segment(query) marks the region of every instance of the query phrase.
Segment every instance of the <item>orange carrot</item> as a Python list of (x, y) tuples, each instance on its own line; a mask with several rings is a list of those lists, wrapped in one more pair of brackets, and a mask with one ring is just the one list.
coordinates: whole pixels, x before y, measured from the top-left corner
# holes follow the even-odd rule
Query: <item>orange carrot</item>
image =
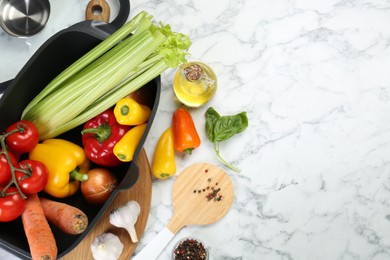
[(56, 259), (57, 255), (57, 248), (55, 238), (45, 217), (43, 209), (37, 194), (28, 196), (26, 203), (26, 208), (21, 217), (26, 237), (27, 237), (31, 255), (33, 260), (52, 260)]
[(45, 198), (41, 197), (40, 200), (46, 217), (49, 222), (54, 225), (61, 229), (65, 233), (74, 235), (82, 233), (86, 229), (88, 225), (88, 218), (84, 212), (77, 208), (66, 203), (58, 202)]

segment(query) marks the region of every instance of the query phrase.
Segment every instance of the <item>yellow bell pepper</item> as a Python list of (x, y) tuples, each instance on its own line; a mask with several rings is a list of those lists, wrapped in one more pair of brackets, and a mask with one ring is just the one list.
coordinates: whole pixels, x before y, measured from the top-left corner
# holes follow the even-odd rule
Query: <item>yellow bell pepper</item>
[(147, 123), (146, 123), (139, 125), (135, 126), (128, 131), (115, 145), (113, 149), (114, 154), (115, 154), (118, 159), (124, 162), (128, 162), (133, 160), (134, 154), (142, 137), (147, 125)]
[(34, 149), (29, 154), (29, 159), (40, 161), (45, 164), (49, 172), (48, 181), (44, 189), (45, 192), (50, 195), (57, 198), (64, 198), (72, 195), (78, 191), (80, 185), (80, 181), (86, 180), (89, 176), (85, 173), (90, 169), (90, 162), (86, 156), (82, 147), (69, 141), (61, 139), (48, 139), (43, 142), (36, 145)]
[(175, 153), (174, 146), (174, 141), (173, 132), (171, 127), (168, 127), (164, 132), (159, 139), (156, 148), (153, 159), (152, 166), (152, 172), (153, 176), (159, 179), (166, 179), (172, 176), (176, 173)]
[(147, 122), (151, 114), (151, 110), (148, 106), (140, 104), (134, 99), (130, 97), (126, 97), (119, 100), (116, 104), (114, 110), (114, 114), (116, 119), (119, 124), (126, 125), (139, 125)]

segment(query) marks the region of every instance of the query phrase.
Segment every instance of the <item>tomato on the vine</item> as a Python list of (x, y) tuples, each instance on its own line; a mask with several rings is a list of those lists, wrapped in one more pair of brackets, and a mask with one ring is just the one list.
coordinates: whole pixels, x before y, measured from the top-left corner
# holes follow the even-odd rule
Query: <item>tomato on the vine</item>
[[(11, 169), (5, 154), (3, 153), (1, 153), (0, 156), (0, 185), (4, 185), (8, 184), (11, 180), (12, 176)], [(14, 155), (8, 151), (8, 154), (11, 162), (14, 166), (17, 165), (17, 161)]]
[(26, 153), (32, 150), (36, 145), (39, 141), (39, 133), (37, 128), (34, 124), (29, 121), (25, 120), (20, 120), (10, 125), (6, 130), (6, 134), (10, 134), (5, 139), (8, 146), (13, 150), (22, 153)]
[(28, 172), (26, 173), (16, 169), (15, 173), (16, 177), (19, 186), (21, 190), (24, 194), (34, 194), (39, 192), (43, 190), (43, 189), (47, 183), (48, 179), (48, 170), (46, 166), (42, 162), (34, 160), (24, 160), (19, 163), (19, 168)]
[[(15, 220), (17, 218), (24, 212), (26, 204), (26, 200), (21, 197), (21, 195), (16, 188), (11, 186), (6, 190), (6, 194), (8, 194), (9, 195), (1, 194), (0, 199), (0, 222), (7, 222)], [(4, 187), (0, 187), (0, 191), (3, 191)]]

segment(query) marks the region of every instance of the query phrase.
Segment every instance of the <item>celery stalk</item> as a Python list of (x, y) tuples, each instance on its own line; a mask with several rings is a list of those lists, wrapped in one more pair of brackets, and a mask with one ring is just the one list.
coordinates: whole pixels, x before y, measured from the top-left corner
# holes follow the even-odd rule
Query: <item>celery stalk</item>
[(116, 45), (122, 40), (126, 37), (138, 27), (140, 26), (140, 22), (146, 17), (149, 17), (149, 21), (152, 19), (147, 12), (143, 11), (136, 15), (131, 21), (127, 23), (112, 34), (94, 48), (92, 49), (57, 76), (54, 80), (50, 82), (48, 86), (35, 97), (33, 101), (29, 103), (22, 115), (22, 118), (26, 112), (33, 106), (58, 87), (68, 79), (80, 71), (97, 58), (109, 50)]
[(99, 103), (101, 99), (105, 99), (105, 98), (110, 96), (111, 95), (119, 89), (123, 87), (123, 85), (127, 84), (128, 83), (136, 77), (149, 69), (155, 65), (155, 64), (163, 59), (163, 56), (159, 55), (154, 55), (154, 56), (145, 61), (132, 72), (127, 77), (123, 82), (103, 95), (98, 99), (93, 102), (90, 106), (92, 107)]
[(119, 99), (137, 90), (159, 75), (168, 68), (165, 61), (161, 60), (151, 68), (148, 71), (147, 75), (144, 73), (135, 78), (127, 84), (126, 84), (120, 89), (108, 97), (89, 109), (80, 114), (76, 117), (52, 131), (45, 132), (41, 134), (41, 138), (44, 139), (52, 138), (60, 134), (70, 130), (77, 126), (82, 124), (109, 108), (113, 106)]
[[(165, 38), (162, 34), (155, 32), (155, 36), (153, 42), (146, 47), (140, 46), (140, 52), (135, 53), (138, 55), (130, 55), (125, 59), (128, 60), (127, 64), (123, 64), (122, 68), (117, 68), (117, 70), (112, 72), (111, 75), (107, 75), (105, 81), (97, 82), (96, 86), (87, 90), (84, 95), (80, 95), (74, 100), (75, 108), (71, 113), (69, 111), (63, 110), (59, 111), (50, 121), (54, 123), (54, 124), (58, 124), (63, 121), (67, 121), (73, 118), (83, 111), (87, 107), (94, 101), (111, 89), (122, 82), (124, 77), (123, 75), (126, 75), (131, 72), (135, 68), (135, 64), (142, 62), (154, 49), (158, 47)], [(61, 122), (57, 122), (60, 120)]]
[[(71, 81), (66, 88), (63, 88), (58, 91), (51, 94), (47, 99), (36, 105), (36, 111), (40, 112), (44, 111), (36, 123), (49, 126), (53, 124), (55, 125), (59, 120), (66, 121), (72, 118), (82, 111), (91, 102), (107, 91), (113, 86), (121, 82), (121, 77), (133, 69), (141, 61), (145, 59), (163, 40), (161, 35), (159, 40), (152, 36), (149, 31), (149, 35), (147, 34), (122, 52), (118, 53), (104, 64), (100, 64), (96, 69), (91, 71), (87, 74), (75, 81)], [(74, 104), (74, 108), (70, 112), (65, 108), (70, 104)], [(46, 108), (54, 106), (57, 108), (45, 112)], [(84, 97), (87, 100), (79, 100)]]
[(175, 68), (186, 61), (187, 51), (191, 43), (190, 39), (184, 34), (172, 32), (170, 25), (156, 24), (152, 23), (152, 16), (145, 12), (141, 12), (120, 29), (78, 60), (47, 85), (37, 97), (32, 100), (25, 109), (22, 115), (22, 119), (29, 120), (37, 126), (42, 140), (55, 137), (78, 126), (112, 106), (121, 98), (137, 90), (162, 73), (170, 67)]
[[(130, 58), (132, 53), (135, 54), (135, 49), (139, 47), (138, 51), (140, 51), (153, 41), (152, 36), (150, 32), (145, 32), (137, 37), (129, 37), (134, 40), (128, 42), (129, 46), (127, 46), (125, 42), (119, 45), (120, 51), (113, 51), (105, 54), (94, 62), (90, 64), (83, 70), (67, 81), (67, 88), (60, 88), (46, 95), (47, 98), (42, 100), (33, 106), (34, 109), (24, 113), (24, 117), (31, 119), (35, 117), (33, 113), (37, 113), (41, 116), (43, 112), (42, 110), (52, 105), (63, 109), (69, 102), (73, 102), (75, 98), (84, 93), (86, 89), (96, 86), (101, 78), (108, 77), (112, 71), (116, 71), (117, 68), (126, 68), (123, 63), (127, 63)], [(52, 117), (56, 110), (52, 110), (52, 113), (47, 110), (44, 116), (47, 118)], [(55, 104), (50, 104), (51, 100), (57, 101)], [(97, 75), (97, 77), (90, 76), (92, 75)]]

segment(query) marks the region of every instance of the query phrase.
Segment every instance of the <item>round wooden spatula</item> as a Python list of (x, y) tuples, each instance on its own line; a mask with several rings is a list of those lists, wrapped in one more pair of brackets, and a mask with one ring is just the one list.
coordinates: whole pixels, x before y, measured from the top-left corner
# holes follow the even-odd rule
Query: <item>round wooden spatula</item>
[(156, 259), (161, 252), (178, 231), (183, 227), (189, 225), (206, 225), (211, 224), (221, 219), (227, 212), (230, 208), (234, 197), (234, 190), (233, 185), (229, 177), (223, 170), (216, 166), (205, 163), (190, 165), (178, 176), (173, 186), (172, 194), (173, 206), (173, 215), (170, 221), (164, 229), (132, 259), (137, 260), (149, 260)]

